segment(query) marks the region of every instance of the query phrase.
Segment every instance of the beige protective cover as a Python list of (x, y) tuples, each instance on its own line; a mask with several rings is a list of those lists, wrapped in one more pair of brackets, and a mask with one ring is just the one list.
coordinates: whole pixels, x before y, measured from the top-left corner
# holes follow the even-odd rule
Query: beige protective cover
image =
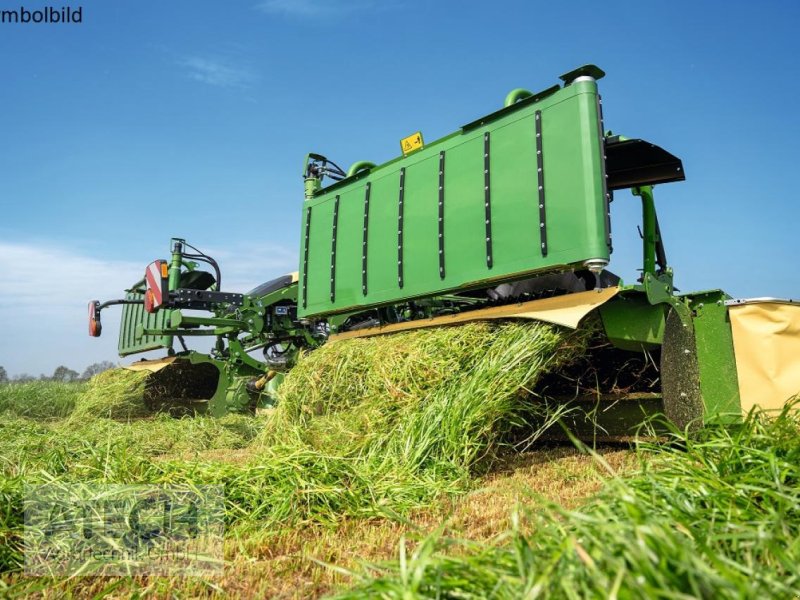
[(583, 317), (615, 296), (619, 291), (619, 287), (609, 287), (601, 290), (573, 293), (555, 297), (514, 304), (500, 306), (454, 314), (387, 325), (380, 327), (368, 328), (331, 335), (329, 341), (338, 341), (358, 337), (364, 337), (392, 333), (400, 331), (455, 324), (473, 321), (513, 318), (539, 320), (572, 328), (576, 328)]
[(172, 364), (176, 359), (176, 357), (164, 357), (166, 358), (151, 360), (141, 360), (124, 367), (125, 369), (135, 371), (141, 371), (145, 370), (150, 372), (155, 373)]
[(742, 410), (744, 414), (754, 406), (769, 410), (780, 410), (788, 399), (800, 393), (800, 305), (775, 302), (753, 302), (729, 307)]

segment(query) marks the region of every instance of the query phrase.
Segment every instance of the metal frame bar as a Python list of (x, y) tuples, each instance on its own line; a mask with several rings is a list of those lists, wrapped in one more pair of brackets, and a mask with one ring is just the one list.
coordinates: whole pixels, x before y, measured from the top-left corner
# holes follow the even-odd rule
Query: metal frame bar
[(405, 167), (400, 169), (399, 197), (398, 202), (398, 283), (400, 288), (402, 288), (404, 284), (403, 259), (403, 228), (404, 206)]
[(445, 151), (439, 152), (439, 169), (438, 204), (438, 222), (439, 262), (439, 275), (441, 279), (445, 279), (445, 257), (444, 252), (445, 248), (444, 231), (444, 189)]
[(539, 200), (539, 225), (542, 257), (547, 256), (548, 251), (547, 240), (546, 215), (543, 162), (542, 123), (542, 114), (538, 109), (535, 113), (535, 133), (536, 145), (538, 198)]
[(302, 296), (303, 306), (305, 309), (307, 306), (307, 288), (309, 276), (308, 275), (309, 249), (309, 240), (311, 220), (312, 207), (308, 206), (306, 214), (306, 221), (304, 245), (303, 278)]
[(491, 269), (493, 265), (492, 236), (491, 217), (492, 219), (491, 201), (490, 164), (490, 132), (484, 133), (484, 190), (485, 212), (486, 256), (486, 263), (488, 268)]
[(366, 297), (368, 290), (368, 276), (367, 272), (368, 254), (368, 235), (369, 213), (369, 208), (371, 183), (367, 181), (365, 190), (364, 211), (363, 232), (362, 255), (362, 292)]
[(340, 200), (340, 196), (336, 194), (335, 198), (333, 216), (331, 257), (330, 276), (330, 296), (331, 302), (335, 302), (335, 289), (336, 267), (336, 254), (337, 240), (338, 220), (338, 216)]

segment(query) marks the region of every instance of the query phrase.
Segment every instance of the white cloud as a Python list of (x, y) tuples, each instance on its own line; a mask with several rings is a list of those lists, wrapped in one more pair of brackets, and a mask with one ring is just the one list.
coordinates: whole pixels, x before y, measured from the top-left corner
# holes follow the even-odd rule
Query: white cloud
[(190, 79), (213, 86), (232, 88), (246, 88), (255, 82), (258, 78), (255, 72), (248, 68), (234, 64), (229, 61), (221, 59), (197, 56), (190, 56), (179, 60), (178, 65), (185, 68)]
[(297, 250), (274, 244), (256, 242), (227, 247), (223, 249), (207, 248), (200, 248), (207, 254), (215, 258), (220, 265), (222, 273), (224, 289), (239, 292), (245, 292), (270, 279), (297, 270), (298, 266), (298, 257)]
[(29, 373), (36, 375), (42, 373), (51, 374), (57, 365), (64, 364), (80, 372), (89, 364), (102, 360), (116, 360), (116, 330), (118, 326), (118, 310), (105, 324), (107, 334), (97, 341), (88, 337), (87, 305), (90, 300), (120, 297), (122, 290), (133, 282), (141, 270), (140, 265), (125, 261), (107, 261), (82, 255), (69, 250), (37, 244), (19, 244), (0, 242), (0, 330), (4, 331), (0, 345), (0, 362), (10, 374)]
[[(146, 264), (128, 260), (110, 260), (89, 256), (72, 248), (38, 244), (0, 242), (0, 363), (10, 373), (51, 374), (56, 366), (63, 364), (81, 372), (89, 364), (102, 360), (117, 360), (116, 347), (121, 307), (111, 307), (103, 311), (103, 334), (100, 339), (88, 337), (87, 306), (89, 301), (95, 299), (102, 301), (122, 297), (124, 289), (142, 277)], [(215, 252), (209, 248), (203, 249), (219, 261), (222, 269), (224, 289), (243, 293), (266, 280), (297, 269), (297, 251), (270, 244), (240, 244)], [(201, 340), (196, 347), (203, 349), (209, 347)]]
[(143, 272), (144, 266), (130, 261), (109, 261), (82, 255), (69, 249), (37, 244), (20, 244), (0, 242), (0, 295), (3, 299), (0, 309), (0, 315), (25, 317), (44, 313), (43, 317), (66, 317), (72, 310), (71, 301), (81, 298), (84, 305), (95, 296), (119, 294), (122, 289), (134, 282), (138, 274)]

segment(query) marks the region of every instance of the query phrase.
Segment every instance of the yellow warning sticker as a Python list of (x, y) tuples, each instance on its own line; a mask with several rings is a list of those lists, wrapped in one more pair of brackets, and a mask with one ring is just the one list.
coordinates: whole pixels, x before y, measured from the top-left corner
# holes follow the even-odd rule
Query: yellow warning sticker
[(406, 156), (412, 152), (422, 148), (424, 144), (421, 132), (417, 132), (401, 140), (400, 144), (403, 155)]

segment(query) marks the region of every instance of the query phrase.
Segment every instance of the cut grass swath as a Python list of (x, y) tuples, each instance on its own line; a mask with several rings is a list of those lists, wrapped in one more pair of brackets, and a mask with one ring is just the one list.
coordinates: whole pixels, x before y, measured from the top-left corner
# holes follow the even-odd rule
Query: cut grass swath
[[(146, 374), (111, 370), (92, 381), (68, 421), (32, 436), (27, 433), (0, 441), (3, 456), (16, 456), (22, 463), (6, 463), (5, 474), (35, 482), (41, 478), (114, 483), (177, 483), (225, 485), (228, 522), (252, 523), (254, 528), (280, 524), (333, 523), (345, 518), (405, 513), (439, 496), (468, 488), (472, 473), (492, 460), (507, 429), (520, 420), (526, 408), (520, 393), (543, 373), (581, 353), (583, 335), (532, 322), (481, 324), (410, 332), (394, 336), (337, 343), (310, 354), (288, 375), (278, 408), (249, 445), (250, 455), (236, 463), (181, 456), (179, 438), (193, 440), (189, 448), (212, 448), (214, 439), (203, 436), (206, 429), (219, 434), (225, 420), (148, 418), (140, 400)], [(109, 419), (137, 419), (120, 424)]]
[(800, 430), (796, 401), (774, 419), (763, 413), (752, 413), (741, 427), (708, 429), (697, 440), (676, 432), (671, 444), (641, 444), (642, 472), (629, 480), (612, 479), (601, 494), (579, 511), (569, 511), (552, 503), (544, 513), (526, 514), (529, 534), (516, 527), (495, 544), (477, 544), (434, 536), (423, 540), (409, 557), (401, 546), (399, 561), (370, 570), (361, 585), (343, 594), (339, 598), (519, 598), (523, 597), (560, 598), (739, 598), (798, 597), (800, 591)]
[(72, 420), (84, 423), (98, 417), (112, 419), (127, 420), (149, 416), (151, 412), (144, 402), (144, 392), (148, 373), (144, 371), (134, 371), (123, 369), (111, 369), (95, 376), (88, 382), (86, 390), (80, 395), (71, 416)]

